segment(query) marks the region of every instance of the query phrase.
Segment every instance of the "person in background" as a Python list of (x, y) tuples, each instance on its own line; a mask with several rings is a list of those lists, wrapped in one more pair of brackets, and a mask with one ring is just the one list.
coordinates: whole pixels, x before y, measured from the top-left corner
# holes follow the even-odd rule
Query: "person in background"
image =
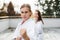
[(35, 22), (35, 30), (36, 36), (36, 40), (43, 40), (43, 31), (42, 24), (44, 24), (44, 23), (42, 19), (41, 14), (39, 10), (35, 10), (34, 16)]
[(0, 10), (0, 12), (8, 13), (7, 12), (7, 6), (5, 2)]

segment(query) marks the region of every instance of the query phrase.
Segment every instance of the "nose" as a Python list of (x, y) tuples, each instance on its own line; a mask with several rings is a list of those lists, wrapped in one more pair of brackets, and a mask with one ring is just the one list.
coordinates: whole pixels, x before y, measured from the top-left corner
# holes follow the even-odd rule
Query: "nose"
[(23, 15), (26, 15), (26, 13), (23, 13)]

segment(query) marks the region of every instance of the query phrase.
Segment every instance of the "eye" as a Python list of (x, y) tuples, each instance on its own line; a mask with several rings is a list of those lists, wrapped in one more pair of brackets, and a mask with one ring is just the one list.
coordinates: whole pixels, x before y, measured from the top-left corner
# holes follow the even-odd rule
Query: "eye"
[(25, 12), (20, 12), (23, 13)]
[(22, 10), (21, 13), (28, 13), (28, 11), (23, 12)]
[(28, 11), (25, 11), (25, 13), (28, 13)]

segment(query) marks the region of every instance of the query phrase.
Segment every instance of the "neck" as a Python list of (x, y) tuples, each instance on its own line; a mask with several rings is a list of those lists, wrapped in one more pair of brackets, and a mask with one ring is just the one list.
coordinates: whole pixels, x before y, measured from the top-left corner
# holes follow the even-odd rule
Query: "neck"
[(35, 18), (36, 23), (38, 20), (38, 18)]
[(25, 19), (23, 19), (23, 21), (27, 21), (29, 18)]

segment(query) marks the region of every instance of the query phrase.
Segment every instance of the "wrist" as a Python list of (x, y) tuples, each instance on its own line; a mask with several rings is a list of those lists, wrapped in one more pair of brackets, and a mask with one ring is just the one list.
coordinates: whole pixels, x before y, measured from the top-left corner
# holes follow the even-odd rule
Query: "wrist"
[(30, 40), (28, 36), (27, 37), (26, 35), (25, 40)]

